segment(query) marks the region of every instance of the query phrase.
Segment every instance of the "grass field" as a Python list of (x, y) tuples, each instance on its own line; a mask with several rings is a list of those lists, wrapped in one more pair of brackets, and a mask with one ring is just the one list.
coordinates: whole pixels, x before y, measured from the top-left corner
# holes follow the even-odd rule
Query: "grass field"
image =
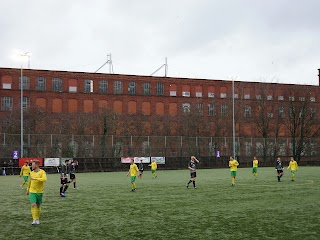
[(275, 170), (271, 168), (259, 168), (259, 180), (254, 180), (250, 169), (239, 169), (235, 187), (230, 186), (229, 169), (197, 170), (197, 181), (198, 189), (186, 189), (185, 184), (189, 178), (189, 171), (185, 170), (169, 171), (158, 171), (158, 179), (152, 179), (150, 170), (145, 172), (142, 180), (137, 180), (137, 192), (130, 192), (130, 180), (124, 172), (100, 173), (89, 173), (77, 174), (78, 191), (69, 187), (66, 198), (59, 198), (59, 174), (48, 175), (48, 180), (45, 187), (45, 193), (41, 216), (41, 224), (37, 226), (31, 226), (30, 204), (24, 190), (20, 189), (19, 185), (22, 179), (17, 176), (0, 177), (1, 200), (0, 211), (0, 239), (19, 239), (23, 240), (32, 239), (304, 239), (320, 239), (320, 188), (319, 167), (301, 167), (296, 174), (296, 182), (291, 182), (290, 173), (287, 169), (281, 183), (277, 182)]

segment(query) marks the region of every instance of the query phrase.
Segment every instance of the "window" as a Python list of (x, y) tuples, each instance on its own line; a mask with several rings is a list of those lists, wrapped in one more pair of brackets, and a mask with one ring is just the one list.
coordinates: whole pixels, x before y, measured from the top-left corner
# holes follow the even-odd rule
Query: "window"
[(313, 118), (315, 117), (316, 113), (316, 108), (312, 107), (310, 109), (310, 117)]
[(289, 96), (289, 101), (294, 101), (294, 96)]
[(282, 96), (278, 96), (278, 100), (282, 101), (283, 99), (284, 101), (284, 97)]
[(52, 81), (52, 91), (55, 92), (62, 92), (62, 79), (58, 78), (53, 78)]
[(203, 104), (201, 103), (197, 103), (196, 106), (197, 112), (201, 115), (203, 115)]
[(103, 94), (107, 94), (108, 92), (108, 81), (106, 80), (100, 80), (99, 83), (99, 93)]
[(251, 117), (251, 106), (249, 105), (245, 105), (245, 109), (244, 116), (247, 117)]
[(191, 109), (191, 107), (190, 103), (182, 103), (182, 109), (183, 113), (190, 113)]
[(77, 92), (77, 86), (69, 86), (69, 92), (72, 92), (70, 93), (75, 92), (73, 93)]
[(84, 83), (84, 92), (87, 93), (92, 93), (93, 91), (93, 80), (85, 80)]
[(23, 109), (27, 109), (30, 108), (30, 98), (29, 97), (25, 97), (24, 95), (23, 99), (23, 103), (22, 106), (23, 104)]
[(215, 116), (215, 109), (214, 104), (208, 104), (208, 116)]
[(261, 100), (261, 95), (256, 95), (256, 99), (259, 100)]
[(202, 97), (202, 92), (196, 92), (196, 97)]
[(129, 82), (128, 85), (128, 94), (132, 95), (136, 95), (136, 82)]
[(190, 97), (190, 92), (182, 92), (182, 96), (186, 97)]
[(170, 91), (170, 96), (176, 96), (177, 95), (176, 91)]
[(267, 114), (268, 118), (273, 118), (273, 113), (272, 112), (268, 112)]
[(305, 101), (305, 97), (299, 97), (299, 101)]
[(42, 77), (37, 77), (36, 82), (36, 90), (41, 91), (45, 91), (46, 89), (46, 78)]
[[(29, 77), (25, 76), (23, 76), (23, 81), (22, 79), (23, 84), (23, 86), (22, 84), (24, 90), (29, 90), (30, 88), (30, 81)], [(19, 77), (19, 89), (21, 89), (21, 77)]]
[(114, 81), (114, 88), (113, 90), (114, 94), (122, 94), (123, 92), (122, 82), (120, 81)]
[(273, 100), (273, 96), (272, 95), (268, 95), (267, 98), (268, 102), (269, 101)]
[(278, 115), (280, 118), (284, 118), (285, 116), (285, 114), (284, 107), (282, 106), (278, 108)]
[(209, 92), (208, 95), (209, 98), (214, 98), (215, 97), (215, 93), (211, 92)]
[(13, 102), (13, 98), (11, 97), (2, 97), (1, 100), (1, 111), (11, 111), (12, 109)]
[(227, 94), (225, 93), (220, 93), (220, 98), (226, 98), (227, 96)]
[(224, 105), (221, 105), (221, 116), (226, 117), (228, 116), (228, 106), (226, 104), (222, 104)]
[(264, 147), (262, 143), (260, 142), (256, 142), (256, 155), (259, 156), (263, 156), (263, 154), (264, 150), (263, 152)]
[(156, 95), (164, 95), (164, 84), (162, 83), (157, 83), (156, 86)]
[[(234, 96), (235, 99), (238, 99), (239, 98), (239, 94), (237, 93), (235, 93)], [(249, 98), (250, 100), (250, 97)]]
[(246, 156), (252, 156), (252, 147), (251, 142), (246, 141), (245, 144), (245, 152)]
[(317, 101), (316, 100), (315, 97), (310, 97), (310, 101), (313, 102)]
[(143, 95), (150, 95), (151, 93), (151, 84), (148, 82), (144, 82), (142, 85), (142, 89)]
[(244, 97), (244, 99), (250, 99), (250, 94), (245, 94)]
[(2, 88), (5, 89), (11, 89), (11, 83), (3, 83)]
[(295, 109), (292, 105), (289, 110), (289, 114), (290, 118), (294, 118), (295, 114)]
[(278, 143), (279, 150), (278, 155), (282, 156), (286, 156), (286, 143), (282, 142), (283, 143)]

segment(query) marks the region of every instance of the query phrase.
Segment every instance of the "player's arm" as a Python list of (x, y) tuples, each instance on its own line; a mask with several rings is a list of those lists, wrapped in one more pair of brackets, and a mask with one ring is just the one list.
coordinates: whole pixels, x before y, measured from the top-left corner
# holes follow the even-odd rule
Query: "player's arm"
[(198, 163), (199, 163), (199, 160), (195, 157), (193, 155), (193, 159)]
[(232, 167), (233, 165), (231, 161), (229, 161), (229, 167)]
[(237, 160), (234, 165), (237, 166), (239, 166), (239, 164)]
[(23, 168), (24, 167), (21, 167), (20, 176), (21, 177), (22, 176)]

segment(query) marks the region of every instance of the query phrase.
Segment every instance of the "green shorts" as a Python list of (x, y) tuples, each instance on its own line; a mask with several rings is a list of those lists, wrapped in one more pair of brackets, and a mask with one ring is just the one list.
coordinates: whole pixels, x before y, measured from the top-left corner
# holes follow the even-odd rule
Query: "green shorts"
[(31, 205), (32, 204), (40, 204), (38, 205), (42, 204), (42, 201), (43, 193), (29, 193), (29, 197)]
[(291, 170), (291, 173), (294, 174), (296, 170)]
[(153, 172), (151, 173), (155, 173), (157, 171), (155, 170), (150, 170)]
[(231, 176), (234, 177), (236, 177), (237, 173), (237, 171), (229, 171), (231, 172)]
[(257, 173), (257, 167), (253, 167), (252, 172), (253, 173)]
[(24, 182), (27, 182), (29, 177), (30, 176), (23, 176), (24, 180)]
[(136, 176), (131, 176), (131, 181), (132, 183), (135, 182), (136, 178)]

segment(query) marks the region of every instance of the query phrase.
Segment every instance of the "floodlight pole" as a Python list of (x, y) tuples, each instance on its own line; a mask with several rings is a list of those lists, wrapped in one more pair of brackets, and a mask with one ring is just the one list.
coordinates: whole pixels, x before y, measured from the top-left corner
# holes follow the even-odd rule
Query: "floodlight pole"
[(233, 112), (232, 110), (233, 121), (232, 126), (233, 124), (233, 155), (234, 159), (236, 159), (236, 155), (235, 151), (236, 153), (235, 148), (236, 148), (235, 141), (235, 107), (234, 100), (235, 102), (234, 97), (234, 79), (232, 79), (232, 108)]
[(21, 133), (20, 142), (21, 140), (20, 145), (21, 149), (20, 154), (21, 158), (23, 158), (23, 149), (24, 151), (23, 142), (23, 64), (21, 61), (21, 70), (20, 87), (20, 91), (21, 89), (20, 93), (21, 97), (20, 95), (20, 110), (21, 116), (20, 123), (21, 121), (20, 135)]

